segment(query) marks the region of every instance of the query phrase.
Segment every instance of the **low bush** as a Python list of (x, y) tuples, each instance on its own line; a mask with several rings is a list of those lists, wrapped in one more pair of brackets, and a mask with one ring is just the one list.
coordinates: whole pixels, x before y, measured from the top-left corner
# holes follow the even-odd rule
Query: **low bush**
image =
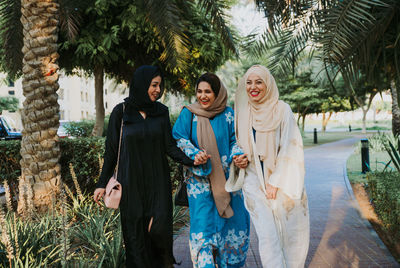
[[(65, 124), (64, 127), (66, 131), (66, 132), (69, 136), (78, 137), (90, 137), (95, 124), (95, 120), (81, 120), (83, 121), (78, 121), (76, 122), (72, 121)], [(102, 136), (105, 137), (107, 132), (109, 120), (109, 115), (107, 115), (104, 120), (104, 126)]]
[[(2, 181), (7, 180), (10, 186), (13, 190), (17, 188), (17, 178), (21, 175), (20, 164), (20, 150), (21, 146), (20, 144), (20, 140), (10, 140), (8, 141), (0, 141), (0, 185)], [(11, 192), (15, 195), (14, 191)]]
[(85, 192), (91, 193), (94, 189), (101, 170), (100, 163), (104, 154), (105, 146), (104, 144), (105, 138), (99, 137), (87, 137), (89, 138), (65, 139), (60, 140), (61, 157), (60, 159), (62, 180), (69, 186), (73, 185), (69, 167), (72, 163), (78, 181)]
[(400, 242), (400, 172), (374, 172), (367, 175), (368, 187), (369, 193), (375, 207), (376, 212), (379, 216), (383, 223), (384, 227), (392, 236), (392, 240), (395, 244)]
[(66, 132), (69, 136), (78, 137), (88, 137), (91, 135), (95, 122), (94, 120), (82, 120), (84, 121), (74, 122), (69, 122), (64, 125), (65, 130)]
[[(105, 147), (104, 142), (105, 138), (99, 137), (87, 137), (89, 138), (67, 139), (60, 139), (61, 156), (60, 160), (61, 168), (61, 175), (63, 180), (68, 186), (72, 186), (72, 179), (69, 168), (70, 162), (74, 166), (76, 175), (84, 191), (92, 192), (100, 172), (100, 161), (103, 156)], [(15, 141), (0, 141), (0, 181), (7, 180), (10, 186), (12, 194), (15, 196), (15, 192), (18, 184), (17, 180), (21, 173), (19, 162), (21, 158), (20, 153), (20, 140)]]

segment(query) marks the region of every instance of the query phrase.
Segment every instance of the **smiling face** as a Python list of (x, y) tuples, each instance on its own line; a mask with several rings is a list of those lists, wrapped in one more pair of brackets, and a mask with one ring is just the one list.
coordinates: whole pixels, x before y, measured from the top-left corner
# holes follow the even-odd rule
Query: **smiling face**
[(197, 99), (202, 108), (205, 109), (211, 106), (213, 102), (214, 102), (216, 97), (215, 94), (212, 89), (210, 84), (204, 81), (203, 81), (198, 84), (196, 94)]
[(249, 99), (253, 101), (254, 102), (258, 102), (265, 96), (267, 89), (266, 85), (262, 79), (261, 78), (261, 77), (255, 74), (251, 73), (248, 77), (246, 81), (246, 89)]
[(159, 97), (161, 90), (160, 85), (161, 87), (161, 80), (162, 82), (161, 76), (157, 76), (153, 78), (148, 89), (148, 93), (149, 97), (152, 102), (156, 101)]

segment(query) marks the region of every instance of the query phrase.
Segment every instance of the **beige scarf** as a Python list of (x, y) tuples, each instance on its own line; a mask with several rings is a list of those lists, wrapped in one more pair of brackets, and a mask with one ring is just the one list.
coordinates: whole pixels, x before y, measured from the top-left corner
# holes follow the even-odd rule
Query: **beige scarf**
[(197, 125), (197, 136), (200, 149), (205, 149), (207, 153), (211, 155), (211, 159), (212, 170), (210, 176), (211, 189), (213, 194), (214, 199), (219, 215), (224, 218), (229, 218), (233, 216), (233, 211), (230, 205), (230, 194), (225, 189), (226, 178), (222, 166), (214, 132), (210, 123), (209, 118), (212, 118), (225, 110), (227, 101), (227, 92), (221, 81), (221, 87), (218, 95), (213, 103), (207, 109), (203, 109), (199, 103), (196, 103), (186, 106), (192, 113), (196, 114), (198, 118)]
[[(235, 98), (235, 118), (237, 138), (239, 144), (248, 155), (252, 161), (252, 156), (251, 135), (253, 135), (253, 127), (256, 131), (256, 135), (255, 139), (257, 151), (260, 160), (264, 162), (264, 181), (267, 182), (270, 175), (275, 170), (276, 150), (276, 131), (283, 119), (285, 106), (283, 102), (279, 100), (279, 92), (275, 81), (268, 69), (260, 65), (251, 66), (239, 83)], [(256, 74), (262, 79), (266, 86), (266, 94), (259, 102), (255, 102), (249, 99), (246, 89), (246, 83), (247, 79), (250, 74)]]

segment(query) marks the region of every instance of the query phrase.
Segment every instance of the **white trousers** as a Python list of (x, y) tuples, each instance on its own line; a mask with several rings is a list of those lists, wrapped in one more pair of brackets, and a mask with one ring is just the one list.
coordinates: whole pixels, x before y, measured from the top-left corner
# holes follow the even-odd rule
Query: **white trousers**
[(293, 200), (288, 197), (282, 191), (278, 190), (276, 200), (268, 200), (265, 195), (261, 184), (254, 170), (248, 167), (246, 171), (247, 172), (242, 189), (245, 201), (245, 205), (250, 214), (253, 223), (259, 240), (259, 249), (261, 261), (264, 268), (297, 268), (304, 267), (309, 245), (309, 220), (307, 198), (304, 190), (302, 200)]

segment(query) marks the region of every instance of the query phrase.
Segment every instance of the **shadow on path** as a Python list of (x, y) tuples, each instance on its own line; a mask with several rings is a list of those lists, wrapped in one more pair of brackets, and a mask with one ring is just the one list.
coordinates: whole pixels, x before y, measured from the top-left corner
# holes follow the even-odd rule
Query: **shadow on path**
[[(400, 267), (391, 255), (374, 231), (368, 221), (362, 218), (357, 202), (354, 198), (351, 188), (344, 174), (344, 167), (347, 159), (353, 151), (353, 144), (360, 139), (351, 138), (311, 148), (305, 150), (306, 177), (305, 182), (309, 200), (310, 218), (310, 244), (308, 256), (306, 262), (306, 267)], [(189, 232), (188, 227), (174, 242), (174, 251), (177, 261), (182, 261), (182, 265), (177, 267), (187, 268), (192, 267), (188, 243)], [(250, 235), (251, 243), (245, 267), (261, 267), (258, 251), (258, 241), (253, 228)]]

